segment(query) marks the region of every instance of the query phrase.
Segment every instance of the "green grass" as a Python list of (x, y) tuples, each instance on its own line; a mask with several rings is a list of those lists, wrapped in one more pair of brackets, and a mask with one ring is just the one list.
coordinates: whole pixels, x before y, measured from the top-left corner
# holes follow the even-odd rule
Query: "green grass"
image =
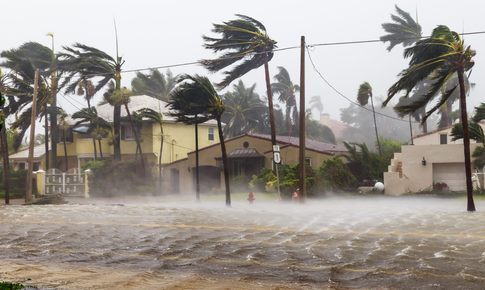
[(27, 289), (35, 289), (38, 287), (30, 286), (25, 286), (20, 284), (14, 283), (4, 282), (0, 282), (0, 290), (10, 290), (25, 289), (26, 287), (30, 287)]

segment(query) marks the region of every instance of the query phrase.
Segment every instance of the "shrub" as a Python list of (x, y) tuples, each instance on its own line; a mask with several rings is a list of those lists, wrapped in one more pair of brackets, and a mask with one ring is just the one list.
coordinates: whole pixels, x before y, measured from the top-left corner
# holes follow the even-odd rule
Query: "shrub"
[(249, 181), (247, 177), (243, 175), (238, 175), (240, 176), (236, 176), (230, 183), (231, 191), (238, 192), (244, 192), (249, 190)]
[(339, 158), (335, 158), (333, 159), (328, 159), (324, 160), (322, 164), (318, 170), (319, 174), (324, 181), (324, 188), (329, 191), (342, 190), (349, 189), (357, 187), (358, 182), (356, 178), (352, 175), (347, 165)]
[(448, 189), (449, 188), (447, 184), (443, 182), (442, 183), (438, 182), (438, 183), (433, 184), (433, 190), (438, 191), (443, 191)]
[[(260, 192), (273, 192), (274, 188), (273, 184), (276, 180), (277, 179), (275, 175), (271, 169), (267, 168), (263, 168), (258, 175), (253, 175), (253, 179), (249, 182), (249, 188), (251, 191)], [(269, 182), (270, 183), (269, 190), (267, 190), (267, 186)]]

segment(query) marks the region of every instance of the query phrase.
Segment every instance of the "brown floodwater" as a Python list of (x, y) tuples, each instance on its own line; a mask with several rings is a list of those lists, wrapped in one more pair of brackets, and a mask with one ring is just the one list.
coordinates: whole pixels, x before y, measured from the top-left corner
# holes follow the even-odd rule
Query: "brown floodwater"
[[(124, 206), (114, 205), (4, 206), (0, 206), (0, 280), (17, 281), (22, 277), (33, 279), (32, 283), (49, 288), (88, 289), (195, 289), (207, 282), (207, 289), (287, 289), (342, 289), (347, 287), (393, 289), (485, 289), (485, 214), (480, 211), (473, 213), (466, 212), (466, 201), (453, 199), (397, 197), (377, 197), (370, 198), (330, 199), (311, 201), (304, 205), (273, 202), (256, 202), (251, 206), (245, 202), (235, 202), (231, 208), (226, 208), (222, 202), (182, 203), (131, 203), (125, 202)], [(485, 208), (485, 202), (480, 201), (475, 203), (478, 210)]]

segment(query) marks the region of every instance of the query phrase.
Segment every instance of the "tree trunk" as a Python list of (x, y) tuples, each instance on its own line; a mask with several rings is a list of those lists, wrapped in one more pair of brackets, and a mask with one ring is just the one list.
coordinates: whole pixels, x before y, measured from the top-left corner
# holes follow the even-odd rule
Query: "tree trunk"
[(94, 136), (91, 138), (93, 139), (94, 155), (94, 161), (97, 161), (97, 153), (96, 144), (95, 140), (96, 141)]
[(113, 118), (114, 126), (115, 141), (113, 145), (114, 147), (114, 156), (113, 158), (115, 162), (120, 162), (121, 160), (120, 139), (120, 127), (121, 121), (120, 123), (121, 106), (116, 106), (115, 104), (114, 109), (114, 114)]
[(45, 140), (44, 138), (45, 144), (45, 158), (46, 170), (50, 169), (49, 168), (49, 136), (48, 119), (48, 115), (47, 102), (44, 106), (44, 110), (45, 116), (44, 115), (45, 121), (45, 125), (44, 123), (45, 131)]
[(229, 174), (227, 156), (225, 144), (223, 136), (221, 121), (221, 117), (218, 117), (217, 120), (219, 135), (220, 142), (221, 146), (222, 155), (224, 171), (224, 176), (226, 192), (226, 206), (231, 206), (230, 186), (229, 179)]
[(291, 121), (291, 117), (290, 115), (291, 109), (288, 105), (288, 101), (287, 100), (286, 109), (287, 124), (288, 130), (288, 136), (292, 137), (291, 136), (292, 134)]
[[(58, 135), (57, 114), (55, 111), (50, 115), (50, 123), (51, 129), (50, 134), (51, 140), (51, 160), (50, 164), (51, 168), (57, 168), (57, 151)], [(53, 108), (57, 106), (57, 79), (55, 82), (52, 98), (52, 102), (51, 107), (54, 107)], [(47, 137), (46, 135), (46, 139), (47, 141)]]
[(1, 144), (3, 155), (4, 177), (3, 186), (4, 184), (5, 196), (5, 204), (9, 205), (9, 159), (7, 138), (6, 131), (5, 122), (1, 130), (0, 134), (1, 140)]
[(162, 154), (164, 138), (163, 137), (163, 131), (162, 129), (161, 138), (161, 145), (159, 155), (159, 188), (161, 192), (162, 186)]
[[(145, 166), (143, 156), (142, 150), (140, 145), (138, 135), (132, 119), (131, 116), (127, 103), (124, 103), (126, 111), (130, 121), (135, 137), (135, 140), (139, 149), (140, 153), (142, 166), (142, 170), (144, 178), (146, 178)], [(136, 164), (135, 165), (136, 167)]]
[(100, 157), (102, 161), (103, 159), (103, 157), (101, 145), (101, 139), (99, 140), (98, 141), (100, 153)]
[(64, 131), (64, 135), (63, 142), (64, 146), (65, 160), (65, 171), (67, 174), (68, 168), (68, 158), (67, 154), (66, 137), (66, 131)]
[(411, 113), (409, 116), (410, 133), (411, 139), (410, 138), (411, 144), (411, 145), (415, 145), (413, 143), (413, 133), (411, 119), (412, 121), (411, 117)]
[(373, 114), (375, 129), (375, 130), (379, 152), (380, 157), (382, 157), (381, 150), (381, 148), (379, 138), (377, 127), (375, 113), (373, 102), (373, 98), (371, 95), (370, 100), (371, 98), (371, 102)]
[(269, 71), (267, 54), (264, 54), (264, 62), (265, 74), (267, 91), (270, 119), (271, 135), (272, 145), (276, 145), (275, 121), (274, 117), (273, 102), (271, 89)]
[(200, 193), (199, 174), (199, 155), (198, 136), (198, 131), (197, 114), (195, 117), (196, 120), (195, 125), (195, 135), (196, 153), (196, 202), (200, 202)]
[(463, 73), (463, 67), (457, 70), (459, 80), (460, 88), (460, 94), (461, 114), (463, 121), (463, 142), (464, 146), (465, 168), (466, 175), (467, 195), (467, 211), (471, 212), (476, 211), (473, 198), (473, 192), (471, 168), (470, 147), (470, 139), (469, 132), (467, 115), (466, 106), (466, 94), (465, 90)]

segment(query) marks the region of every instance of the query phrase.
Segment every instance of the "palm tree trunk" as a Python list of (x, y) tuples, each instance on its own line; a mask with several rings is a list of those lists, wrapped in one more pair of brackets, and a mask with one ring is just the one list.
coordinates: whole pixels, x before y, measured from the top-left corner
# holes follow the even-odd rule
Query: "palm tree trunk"
[(264, 54), (264, 62), (265, 74), (267, 91), (268, 99), (269, 111), (270, 117), (271, 135), (272, 145), (276, 145), (275, 121), (274, 117), (273, 102), (271, 89), (269, 71), (267, 54)]
[(44, 123), (45, 131), (45, 139), (44, 137), (45, 145), (45, 158), (46, 170), (50, 169), (49, 168), (49, 144), (48, 146), (49, 141), (48, 134), (49, 130), (48, 125), (48, 115), (47, 104), (48, 103), (44, 104), (45, 120), (45, 125)]
[(100, 153), (100, 157), (102, 161), (103, 159), (103, 157), (101, 145), (101, 139), (99, 140), (98, 141)]
[(198, 136), (198, 131), (197, 114), (195, 117), (196, 120), (195, 125), (195, 135), (196, 153), (196, 202), (200, 202), (200, 193), (199, 174), (199, 155)]
[(379, 149), (379, 153), (380, 157), (382, 157), (381, 150), (381, 148), (378, 134), (376, 120), (374, 107), (373, 102), (373, 98), (371, 95), (371, 102), (373, 114), (375, 129), (376, 136), (377, 140), (378, 147)]
[(225, 144), (223, 136), (221, 121), (221, 117), (218, 117), (217, 120), (219, 135), (220, 142), (221, 146), (222, 155), (224, 171), (224, 176), (226, 192), (226, 206), (231, 206), (230, 186), (229, 179), (229, 174), (227, 156)]
[(161, 191), (162, 187), (162, 154), (164, 138), (163, 137), (163, 131), (162, 129), (161, 141), (161, 145), (159, 155), (159, 188)]
[(9, 162), (8, 145), (7, 140), (5, 122), (0, 133), (1, 140), (1, 144), (3, 155), (4, 176), (3, 185), (4, 185), (5, 193), (5, 204), (9, 205)]
[(93, 135), (92, 139), (93, 139), (94, 155), (94, 161), (97, 161), (97, 152), (95, 138)]
[(142, 168), (144, 178), (146, 178), (145, 166), (143, 156), (142, 150), (140, 145), (138, 136), (137, 131), (134, 125), (127, 103), (124, 103), (126, 111), (130, 121), (135, 137), (135, 140), (139, 149), (141, 158)]
[(114, 127), (115, 141), (113, 145), (114, 147), (114, 156), (113, 158), (115, 162), (120, 162), (121, 160), (120, 139), (120, 123), (121, 125), (120, 119), (121, 107), (115, 105), (114, 108), (114, 114), (113, 119)]
[(410, 133), (411, 139), (410, 139), (411, 141), (411, 145), (415, 145), (413, 143), (413, 133), (412, 128), (411, 117), (411, 113), (409, 116)]
[[(57, 168), (57, 151), (58, 135), (57, 114), (58, 113), (52, 112), (54, 113), (50, 115), (51, 135), (50, 133), (51, 141), (51, 163), (50, 161), (51, 168)], [(57, 106), (57, 81), (55, 81), (54, 90), (53, 88), (52, 102), (51, 107), (53, 107)], [(48, 139), (46, 135), (46, 137), (46, 142)]]
[(473, 194), (471, 167), (470, 148), (470, 140), (466, 107), (466, 96), (463, 73), (463, 67), (457, 70), (459, 80), (460, 88), (460, 94), (461, 114), (463, 122), (463, 137), (465, 164), (466, 179), (467, 191), (467, 211), (472, 212), (476, 210), (474, 205)]

